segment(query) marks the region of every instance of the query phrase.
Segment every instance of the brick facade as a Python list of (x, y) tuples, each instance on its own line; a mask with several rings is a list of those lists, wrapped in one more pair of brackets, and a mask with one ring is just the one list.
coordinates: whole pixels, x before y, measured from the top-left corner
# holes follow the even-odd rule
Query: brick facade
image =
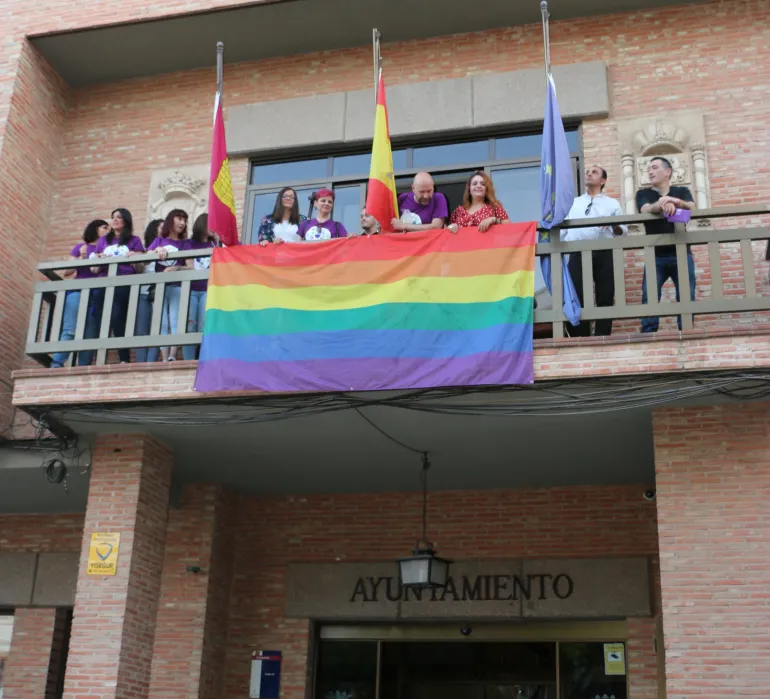
[[(159, 590), (163, 563), (171, 470), (171, 456), (167, 449), (152, 438), (134, 435), (98, 439), (94, 448), (91, 477), (78, 576), (70, 648), (65, 681), (65, 697), (97, 696), (103, 699), (125, 699), (148, 694)], [(93, 532), (117, 532), (122, 534), (116, 576), (86, 575), (86, 568), (90, 538)]]
[(41, 608), (39, 609), (20, 609), (15, 613), (13, 633), (5, 678), (3, 695), (4, 699), (47, 699), (48, 695), (49, 669), (57, 619), (57, 609)]
[[(117, 581), (84, 576), (81, 564), (65, 696), (124, 696), (105, 687), (116, 680), (117, 665), (129, 654), (135, 659), (131, 671), (148, 679), (151, 699), (187, 696), (236, 699), (247, 692), (251, 650), (276, 646), (284, 651), (282, 699), (303, 699), (306, 692), (311, 631), (307, 620), (284, 618), (285, 568), (290, 561), (324, 562), (393, 560), (411, 549), (421, 507), (420, 494), (334, 495), (266, 498), (229, 494), (220, 486), (197, 484), (185, 488), (180, 505), (169, 508), (164, 547), (155, 534), (143, 558), (163, 556), (163, 571), (156, 603), (152, 602), (153, 577), (133, 565), (130, 523), (123, 510), (135, 496), (128, 491), (99, 508), (109, 482), (115, 483), (115, 468), (136, 470), (139, 450), (127, 436), (97, 447), (94, 465), (116, 459), (107, 471), (95, 469), (83, 546), (96, 526), (124, 531)], [(430, 531), (442, 553), (456, 559), (499, 559), (549, 557), (649, 556), (657, 570), (656, 506), (641, 499), (642, 485), (623, 487), (579, 487), (505, 491), (436, 492), (430, 495)], [(657, 699), (653, 618), (629, 620), (628, 658), (631, 699)], [(151, 677), (144, 673), (149, 652), (132, 647), (138, 623), (145, 638), (153, 633)], [(142, 608), (126, 603), (126, 590), (140, 580), (145, 594)], [(123, 633), (113, 638), (106, 617), (123, 613)], [(110, 675), (84, 669), (98, 655), (100, 668), (110, 670)], [(16, 528), (8, 517), (8, 529), (24, 529), (23, 517)], [(201, 566), (198, 574), (185, 571), (187, 566)], [(157, 603), (157, 617), (148, 618)], [(103, 519), (93, 525), (94, 515)]]
[[(213, 70), (201, 70), (70, 90), (22, 36), (36, 33), (213, 8), (232, 3), (164, 2), (150, 9), (134, 1), (100, 7), (97, 15), (75, 11), (60, 0), (50, 0), (36, 7), (12, 12), (0, 31), (0, 66), (5, 68), (0, 86), (0, 241), (14, 257), (0, 289), (7, 309), (0, 320), (0, 380), (21, 364), (35, 260), (64, 257), (90, 218), (107, 216), (116, 205), (133, 210), (137, 227), (143, 227), (151, 172), (156, 169), (206, 163), (209, 159)], [(611, 117), (583, 123), (585, 162), (602, 161), (609, 173), (608, 194), (619, 196), (620, 170), (617, 131), (618, 119), (696, 110), (704, 114), (713, 205), (768, 201), (770, 178), (764, 156), (768, 127), (770, 44), (765, 40), (770, 20), (770, 0), (736, 0), (552, 22), (552, 56), (554, 64), (600, 59), (610, 67)], [(528, 25), (419, 41), (390, 43), (383, 48), (389, 85), (541, 66), (542, 52), (540, 27)], [(285, 57), (227, 66), (225, 106), (347, 90), (368, 89), (371, 78), (370, 48)], [(742, 293), (736, 246), (723, 246), (725, 292)], [(247, 162), (242, 158), (231, 161), (239, 220), (243, 220)], [(641, 264), (638, 256), (628, 255), (628, 301), (641, 300)], [(699, 329), (752, 324), (758, 315), (740, 319), (726, 314), (697, 319)], [(708, 297), (710, 285), (708, 266), (698, 255), (699, 297)], [(767, 280), (767, 263), (761, 260), (763, 245), (755, 245), (757, 279)], [(0, 428), (8, 428), (8, 403), (0, 404)], [(636, 322), (617, 323), (617, 332), (636, 330)], [(735, 225), (736, 221), (716, 221), (716, 226)], [(673, 328), (673, 319), (666, 319), (662, 328)], [(15, 7), (19, 0), (5, 0), (5, 6)], [(746, 223), (755, 225), (763, 219), (757, 216)]]
[(754, 404), (665, 409), (654, 413), (654, 426), (662, 591), (662, 610), (665, 638), (668, 699), (766, 697), (770, 686), (770, 595), (770, 403)]

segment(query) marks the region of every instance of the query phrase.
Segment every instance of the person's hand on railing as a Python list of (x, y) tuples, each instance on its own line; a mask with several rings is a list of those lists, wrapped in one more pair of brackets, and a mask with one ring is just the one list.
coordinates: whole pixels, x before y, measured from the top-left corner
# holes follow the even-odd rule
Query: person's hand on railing
[(156, 249), (156, 251), (160, 260), (163, 261), (167, 259), (168, 255), (168, 251), (164, 248), (161, 247)]
[(79, 250), (79, 258), (82, 259), (87, 259), (88, 255), (87, 244), (83, 243), (85, 244), (82, 244)]
[(451, 224), (450, 224), (445, 228), (454, 234), (457, 234), (459, 230), (459, 225), (454, 223)]
[(480, 222), (478, 226), (478, 230), (483, 233), (487, 231), (493, 225), (498, 222), (497, 221), (496, 217), (488, 217)]

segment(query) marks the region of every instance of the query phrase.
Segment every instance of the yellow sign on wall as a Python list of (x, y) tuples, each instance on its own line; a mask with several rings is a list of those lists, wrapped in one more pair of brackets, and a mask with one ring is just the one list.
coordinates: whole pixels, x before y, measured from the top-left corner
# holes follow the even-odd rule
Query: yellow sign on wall
[(92, 575), (115, 575), (116, 573), (120, 539), (120, 533), (92, 533), (90, 542), (88, 559), (87, 574)]
[(623, 643), (606, 643), (604, 646), (605, 675), (626, 675), (625, 654), (625, 647)]

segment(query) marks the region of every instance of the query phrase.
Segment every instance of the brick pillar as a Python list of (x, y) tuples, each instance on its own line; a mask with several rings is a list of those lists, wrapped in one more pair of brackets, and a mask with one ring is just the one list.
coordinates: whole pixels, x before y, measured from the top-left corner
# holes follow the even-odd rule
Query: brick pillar
[[(124, 699), (148, 696), (152, 653), (164, 550), (172, 460), (171, 453), (154, 438), (144, 435), (111, 435), (98, 438), (94, 451), (69, 654), (66, 673), (64, 697), (68, 699), (91, 696), (107, 699)], [(116, 576), (94, 576), (85, 574), (90, 538), (92, 532), (119, 532), (121, 536)]]
[[(192, 484), (184, 489), (181, 508), (169, 512), (164, 566), (157, 622), (159, 630), (154, 643), (150, 692), (151, 699), (171, 699), (184, 698), (219, 699), (223, 694), (223, 688), (229, 597), (232, 572), (232, 521), (235, 509), (233, 499), (222, 485)], [(189, 572), (187, 567), (200, 567), (200, 573)]]
[(653, 421), (655, 448), (663, 620), (665, 642), (667, 699), (766, 697), (770, 686), (770, 403), (747, 403), (716, 406), (656, 410)]
[(15, 611), (13, 631), (4, 684), (4, 699), (45, 699), (49, 676), (49, 668), (57, 616), (57, 610), (53, 608), (20, 608)]

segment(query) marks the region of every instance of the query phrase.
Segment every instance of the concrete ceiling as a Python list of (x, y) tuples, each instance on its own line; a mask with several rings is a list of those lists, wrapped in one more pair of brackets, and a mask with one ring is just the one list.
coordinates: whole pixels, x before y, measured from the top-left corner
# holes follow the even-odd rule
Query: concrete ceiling
[[(225, 41), (227, 63), (234, 63), (265, 58), (370, 45), (373, 26), (382, 32), (384, 42), (403, 41), (540, 22), (540, 13), (538, 0), (475, 0), (419, 0), (418, 5), (412, 0), (268, 0), (257, 4), (210, 12), (174, 16), (165, 19), (99, 27), (57, 34), (29, 35), (32, 42), (70, 85), (76, 87), (172, 72), (215, 66), (216, 41)], [(670, 5), (670, 0), (549, 0), (551, 16), (556, 19), (612, 13)], [(687, 4), (699, 0), (680, 0), (675, 4)]]
[[(581, 485), (655, 483), (651, 414), (656, 407), (722, 403), (732, 400), (764, 399), (770, 388), (770, 373), (746, 371), (581, 380), (577, 382), (542, 382), (532, 386), (473, 391), (453, 390), (332, 395), (266, 396), (163, 404), (60, 406), (46, 416), (80, 436), (77, 451), (81, 452), (100, 434), (147, 432), (155, 435), (173, 449), (175, 486), (188, 482), (222, 482), (240, 491), (264, 495), (414, 491), (420, 488), (421, 456), (393, 442), (380, 431), (418, 451), (429, 451), (431, 461), (430, 488), (437, 490), (515, 488)], [(88, 473), (82, 473), (90, 458), (87, 450), (71, 468), (67, 488), (47, 483), (41, 468), (45, 454), (0, 448), (0, 513), (82, 511), (86, 504)]]
[[(237, 422), (264, 411), (257, 407), (232, 408), (189, 404), (171, 409), (183, 422), (199, 420), (203, 412), (222, 416), (217, 425), (158, 425), (149, 422), (169, 414), (169, 407), (142, 407), (143, 425), (105, 422), (107, 413), (87, 415), (74, 411), (57, 411), (56, 416), (88, 441), (102, 433), (148, 431), (172, 447), (175, 457), (174, 477), (177, 482), (218, 481), (252, 493), (270, 495), (396, 491), (418, 490), (421, 457), (391, 442), (351, 409), (253, 424)], [(402, 442), (431, 454), (430, 488), (439, 490), (510, 488), (619, 483), (652, 483), (654, 478), (651, 418), (647, 408), (601, 415), (468, 417), (375, 406), (361, 409), (377, 426)], [(88, 477), (73, 467), (66, 495), (62, 486), (46, 484), (40, 465), (43, 457), (35, 454), (33, 463), (1, 473), (0, 512), (49, 511), (77, 511), (85, 508)]]

